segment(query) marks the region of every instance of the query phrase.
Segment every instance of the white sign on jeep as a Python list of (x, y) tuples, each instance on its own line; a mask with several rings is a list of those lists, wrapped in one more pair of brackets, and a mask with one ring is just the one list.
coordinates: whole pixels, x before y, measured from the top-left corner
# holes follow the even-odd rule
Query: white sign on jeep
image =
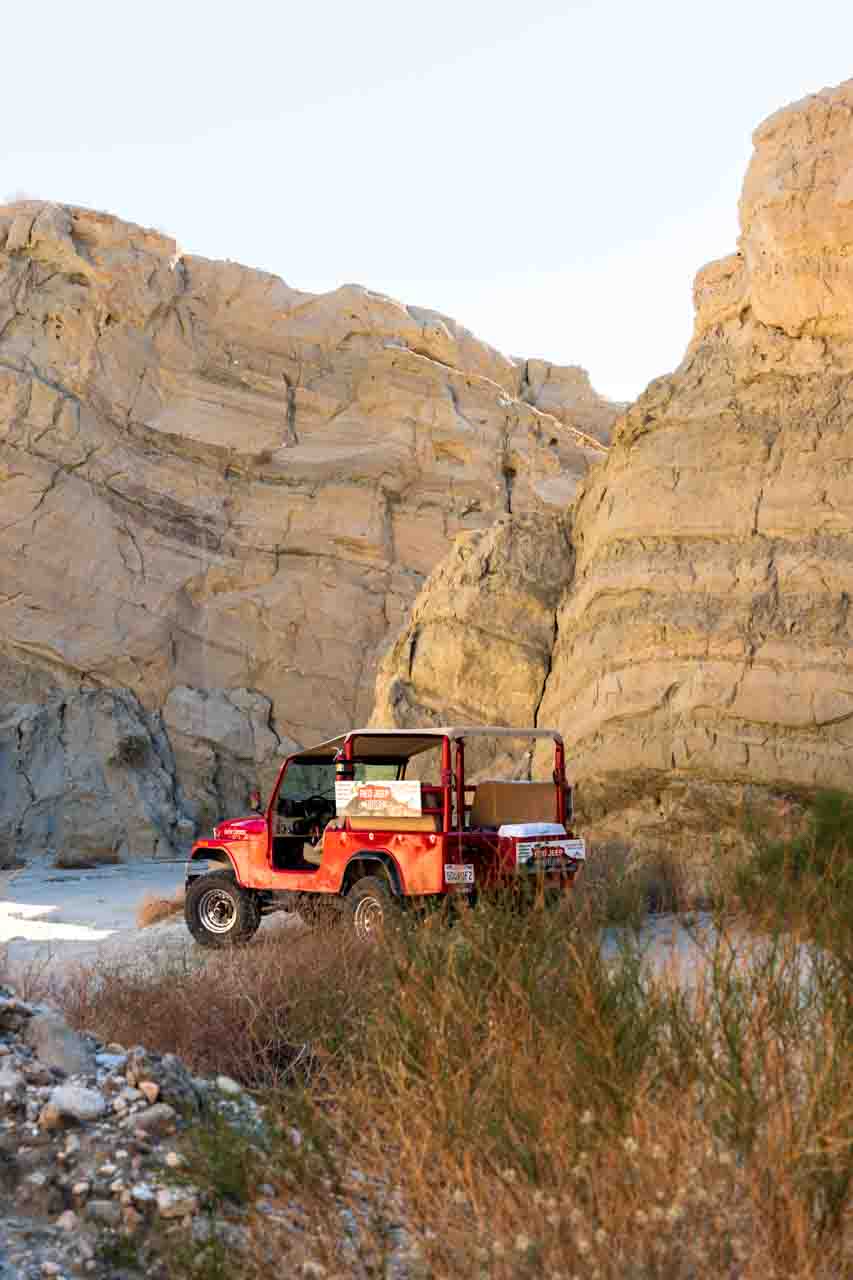
[(560, 867), (571, 861), (584, 861), (586, 857), (585, 842), (581, 839), (543, 839), (521, 842), (517, 846), (517, 865), (539, 868)]
[(422, 813), (421, 782), (416, 780), (384, 780), (380, 781), (335, 781), (336, 816), (363, 817), (420, 817)]

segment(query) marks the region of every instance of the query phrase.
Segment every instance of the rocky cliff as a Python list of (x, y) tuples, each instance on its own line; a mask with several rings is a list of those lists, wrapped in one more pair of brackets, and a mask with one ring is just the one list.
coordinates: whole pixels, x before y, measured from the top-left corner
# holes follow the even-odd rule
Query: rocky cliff
[[(610, 455), (582, 483), (571, 516), (571, 548), (561, 556), (563, 584), (552, 606), (561, 572), (552, 564), (537, 588), (538, 611), (527, 608), (527, 576), (514, 551), (488, 558), (481, 593), (464, 590), (485, 535), (470, 537), (432, 577), (380, 674), (376, 715), (386, 723), (452, 709), (510, 724), (529, 717), (560, 727), (570, 744), (571, 766), (590, 831), (669, 841), (728, 832), (739, 820), (744, 800), (831, 785), (849, 787), (853, 729), (853, 475), (853, 85), (851, 81), (778, 112), (758, 128), (740, 207), (742, 233), (737, 253), (700, 271), (695, 284), (696, 331), (682, 364), (671, 376), (656, 380), (619, 421)], [(511, 672), (490, 697), (482, 678), (461, 682), (473, 695), (460, 696), (460, 671)], [(513, 596), (519, 583), (523, 605), (515, 617), (484, 602)], [(512, 520), (497, 537), (505, 552), (515, 541)], [(563, 521), (545, 517), (552, 543), (562, 537)], [(454, 627), (440, 629), (450, 607)]]
[(583, 371), (505, 358), (447, 318), (350, 285), (322, 297), (301, 293), (272, 275), (183, 255), (170, 238), (85, 209), (22, 202), (0, 209), (0, 854), (48, 849), (83, 858), (170, 852), (222, 812), (242, 808), (252, 778), (268, 783), (284, 746), (331, 734), (369, 714), (378, 658), (403, 623), (424, 579), (461, 532), (485, 529), (507, 513), (533, 517), (564, 511), (590, 464), (600, 458), (618, 408), (597, 397)]

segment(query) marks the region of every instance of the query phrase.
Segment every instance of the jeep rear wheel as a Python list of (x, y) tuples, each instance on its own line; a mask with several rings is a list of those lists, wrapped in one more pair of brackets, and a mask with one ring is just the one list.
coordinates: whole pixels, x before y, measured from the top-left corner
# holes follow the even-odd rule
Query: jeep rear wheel
[(348, 922), (355, 936), (362, 942), (374, 942), (380, 938), (390, 919), (397, 909), (387, 881), (383, 878), (368, 875), (356, 881), (349, 891), (345, 900), (345, 910)]
[(195, 941), (204, 946), (219, 948), (244, 942), (254, 935), (260, 925), (260, 907), (255, 895), (239, 886), (230, 872), (215, 872), (200, 877), (192, 882), (187, 891), (185, 903), (185, 917), (187, 925)]

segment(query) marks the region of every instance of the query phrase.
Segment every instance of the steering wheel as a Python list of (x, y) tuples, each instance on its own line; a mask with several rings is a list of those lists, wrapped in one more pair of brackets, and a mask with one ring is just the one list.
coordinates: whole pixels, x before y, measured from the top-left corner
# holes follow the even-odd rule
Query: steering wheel
[(316, 794), (301, 799), (301, 804), (305, 815), (311, 824), (308, 836), (309, 843), (314, 847), (322, 837), (322, 828), (330, 817), (334, 816), (335, 806), (328, 796)]

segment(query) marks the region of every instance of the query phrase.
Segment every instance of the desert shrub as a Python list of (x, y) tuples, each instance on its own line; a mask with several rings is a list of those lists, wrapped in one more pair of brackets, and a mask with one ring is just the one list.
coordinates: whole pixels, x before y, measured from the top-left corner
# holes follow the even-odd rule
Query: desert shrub
[(593, 847), (588, 865), (579, 883), (578, 895), (604, 922), (638, 926), (649, 912), (672, 912), (686, 909), (690, 904), (686, 877), (682, 861), (671, 849), (662, 846), (653, 853), (636, 854), (629, 846), (617, 841), (609, 841)]
[(150, 746), (149, 739), (139, 734), (128, 734), (119, 741), (113, 757), (113, 762), (121, 766), (130, 767), (141, 767), (148, 757)]
[[(70, 973), (57, 994), (70, 1021), (77, 1027), (95, 1030), (104, 1040), (132, 1044), (141, 1040), (159, 1052), (175, 1052), (197, 1072), (227, 1074), (249, 1086), (271, 1088), (305, 1070), (309, 1056), (305, 1046), (315, 1042), (321, 1056), (338, 1054), (358, 1031), (362, 1005), (370, 989), (373, 954), (335, 939), (325, 930), (301, 930), (297, 928), (262, 932), (249, 946), (212, 953), (177, 954), (153, 967), (148, 962), (129, 967), (126, 960), (102, 961)], [(144, 1029), (139, 1024), (139, 1009), (145, 1009)]]
[(136, 923), (139, 928), (145, 928), (183, 914), (185, 893), (182, 887), (170, 899), (158, 895), (146, 894), (136, 911)]
[(803, 830), (786, 838), (768, 838), (760, 828), (751, 827), (747, 855), (732, 867), (725, 901), (742, 907), (755, 922), (770, 928), (787, 928), (810, 937), (819, 945), (831, 948), (836, 955), (845, 958), (848, 974), (853, 980), (853, 796), (834, 790), (817, 795), (809, 812)]

